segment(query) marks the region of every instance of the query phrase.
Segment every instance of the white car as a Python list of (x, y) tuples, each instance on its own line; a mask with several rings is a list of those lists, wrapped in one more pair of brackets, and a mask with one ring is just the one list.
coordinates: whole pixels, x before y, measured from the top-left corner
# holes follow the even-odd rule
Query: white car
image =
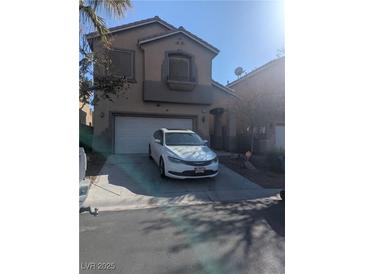
[(211, 150), (207, 145), (207, 141), (202, 140), (201, 137), (191, 130), (183, 129), (171, 129), (161, 128), (154, 133), (149, 144), (149, 157), (157, 163), (162, 177), (179, 178), (179, 179), (196, 178), (204, 178), (215, 177), (218, 173), (218, 159), (216, 153)]

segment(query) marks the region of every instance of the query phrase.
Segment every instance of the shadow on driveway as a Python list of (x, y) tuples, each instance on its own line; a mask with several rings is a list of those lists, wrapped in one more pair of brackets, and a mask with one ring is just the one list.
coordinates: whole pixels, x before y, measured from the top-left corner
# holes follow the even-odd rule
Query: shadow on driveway
[(220, 164), (219, 173), (215, 178), (205, 179), (195, 179), (181, 180), (165, 178), (161, 178), (159, 172), (158, 168), (154, 161), (149, 159), (147, 154), (132, 154), (128, 155), (113, 155), (109, 156), (95, 178), (90, 192), (86, 204), (92, 206), (102, 208), (102, 210), (120, 210), (124, 209), (152, 207), (166, 205), (177, 205), (198, 204), (210, 202), (239, 202), (243, 200), (251, 200), (270, 197), (277, 194), (280, 191), (276, 189), (264, 189), (223, 165)]

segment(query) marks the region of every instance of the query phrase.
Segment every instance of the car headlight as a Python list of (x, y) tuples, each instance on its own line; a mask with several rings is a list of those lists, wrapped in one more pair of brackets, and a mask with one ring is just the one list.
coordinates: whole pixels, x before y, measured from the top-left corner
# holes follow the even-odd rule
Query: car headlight
[(183, 163), (183, 161), (177, 158), (171, 157), (173, 156), (168, 156), (169, 161), (173, 162), (174, 163)]
[(218, 157), (216, 157), (211, 161), (214, 163), (218, 163)]

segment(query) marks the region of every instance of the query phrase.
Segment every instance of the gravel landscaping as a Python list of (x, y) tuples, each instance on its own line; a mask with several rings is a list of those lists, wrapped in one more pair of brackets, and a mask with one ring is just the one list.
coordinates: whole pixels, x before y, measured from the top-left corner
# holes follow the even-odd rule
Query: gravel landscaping
[(240, 174), (248, 179), (264, 188), (276, 188), (285, 189), (285, 173), (281, 173), (272, 171), (269, 166), (265, 162), (264, 157), (258, 157), (252, 159), (252, 163), (254, 164), (257, 169), (255, 170), (247, 169), (244, 164), (242, 158), (234, 158), (231, 156), (219, 156), (219, 161), (227, 167)]

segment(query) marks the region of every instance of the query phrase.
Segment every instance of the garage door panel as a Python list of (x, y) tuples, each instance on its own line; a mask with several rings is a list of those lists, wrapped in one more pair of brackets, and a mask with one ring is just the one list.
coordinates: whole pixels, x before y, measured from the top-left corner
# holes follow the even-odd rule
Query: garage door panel
[(178, 118), (166, 118), (144, 117), (138, 117), (117, 116), (115, 119), (115, 150), (114, 148), (116, 154), (125, 153), (148, 153), (148, 143), (152, 135), (157, 129), (165, 127), (166, 128), (183, 128), (192, 129), (193, 124), (192, 119)]

